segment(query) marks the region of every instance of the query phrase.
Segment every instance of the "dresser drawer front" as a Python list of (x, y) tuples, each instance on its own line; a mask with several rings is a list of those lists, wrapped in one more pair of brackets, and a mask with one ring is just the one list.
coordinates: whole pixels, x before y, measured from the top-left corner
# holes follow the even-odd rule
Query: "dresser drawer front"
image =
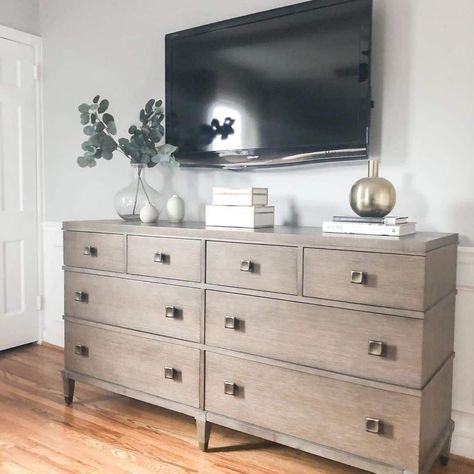
[(292, 247), (251, 244), (242, 244), (236, 243), (207, 241), (207, 272), (206, 283), (290, 294), (297, 295), (297, 249)]
[(200, 342), (200, 327), (202, 299), (201, 290), (194, 288), (190, 288), (110, 277), (84, 274), (73, 272), (65, 272), (65, 315), (131, 329), (197, 342)]
[(128, 261), (127, 263), (128, 273), (132, 274), (179, 280), (184, 280), (198, 282), (201, 280), (201, 241), (188, 239), (178, 239), (154, 237), (132, 236), (128, 236)]
[(206, 291), (206, 344), (336, 372), (417, 388), (421, 388), (423, 333), (423, 321), (342, 309), (212, 291)]
[[(208, 411), (317, 443), (397, 466), (417, 469), (418, 433), (420, 398), (381, 390), (241, 359), (208, 352), (206, 356), (206, 374), (205, 407)], [(380, 420), (381, 434), (367, 432), (367, 428), (377, 430), (376, 423), (367, 419)]]
[(124, 235), (83, 232), (66, 231), (64, 234), (64, 263), (66, 266), (77, 267), (116, 272), (124, 272), (125, 267), (124, 246)]
[[(199, 372), (200, 350), (162, 342), (75, 323), (67, 321), (65, 335), (65, 361), (66, 369), (129, 388), (151, 394), (195, 407), (199, 407)], [(166, 378), (164, 368), (168, 368), (167, 375), (171, 375), (169, 369), (173, 369), (173, 378)]]
[(366, 304), (420, 311), (425, 310), (424, 293), (425, 257), (374, 253), (354, 251), (345, 251), (318, 249), (304, 249), (304, 296)]

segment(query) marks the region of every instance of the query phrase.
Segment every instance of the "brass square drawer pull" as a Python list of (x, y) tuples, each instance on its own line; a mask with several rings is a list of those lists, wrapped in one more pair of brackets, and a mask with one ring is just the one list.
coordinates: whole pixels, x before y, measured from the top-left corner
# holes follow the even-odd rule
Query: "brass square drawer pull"
[(87, 256), (96, 257), (97, 257), (98, 253), (98, 251), (97, 247), (91, 246), (85, 246), (84, 249), (83, 254)]
[(358, 284), (364, 284), (366, 281), (366, 273), (362, 271), (353, 270), (351, 273), (351, 283)]
[(166, 263), (168, 257), (167, 256), (167, 255), (161, 252), (156, 252), (154, 255), (154, 262), (157, 263), (163, 264)]
[(386, 345), (384, 342), (380, 341), (373, 340), (369, 340), (368, 347), (368, 354), (371, 355), (380, 357), (384, 357), (386, 354)]
[(375, 418), (367, 417), (366, 420), (366, 431), (370, 433), (379, 434), (383, 434), (383, 429), (384, 425), (382, 420)]
[(254, 265), (252, 261), (248, 260), (242, 260), (240, 264), (240, 271), (245, 272), (253, 272), (254, 268)]
[(177, 317), (177, 308), (174, 306), (166, 306), (165, 309), (165, 317), (168, 318), (173, 318), (173, 319)]
[(228, 329), (237, 329), (238, 327), (239, 322), (238, 318), (229, 316), (226, 316), (225, 319), (225, 323), (224, 327)]
[(88, 357), (89, 355), (89, 349), (87, 346), (79, 344), (78, 344), (74, 346), (74, 352), (77, 356), (78, 355), (85, 357)]
[(174, 379), (175, 377), (176, 372), (174, 368), (170, 367), (165, 367), (164, 370), (164, 377), (167, 379)]
[(89, 297), (88, 293), (80, 291), (76, 291), (75, 294), (74, 300), (77, 302), (86, 303), (88, 303), (89, 299)]
[(235, 383), (226, 381), (225, 383), (224, 381), (224, 394), (234, 396), (236, 393), (237, 387)]

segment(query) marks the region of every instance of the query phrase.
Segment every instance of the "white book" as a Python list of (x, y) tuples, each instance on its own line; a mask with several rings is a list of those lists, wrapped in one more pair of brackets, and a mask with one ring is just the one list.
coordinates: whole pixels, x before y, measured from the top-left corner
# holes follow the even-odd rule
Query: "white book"
[(375, 224), (367, 223), (339, 222), (327, 221), (323, 223), (323, 232), (329, 233), (352, 234), (374, 235), (383, 236), (395, 236), (399, 237), (416, 233), (416, 223), (412, 222), (396, 225)]
[(212, 205), (239, 206), (266, 206), (268, 203), (268, 188), (254, 188), (256, 187), (242, 188), (213, 187), (213, 196)]
[(274, 206), (232, 206), (206, 205), (206, 226), (236, 227), (247, 228), (253, 228), (272, 227), (274, 224)]

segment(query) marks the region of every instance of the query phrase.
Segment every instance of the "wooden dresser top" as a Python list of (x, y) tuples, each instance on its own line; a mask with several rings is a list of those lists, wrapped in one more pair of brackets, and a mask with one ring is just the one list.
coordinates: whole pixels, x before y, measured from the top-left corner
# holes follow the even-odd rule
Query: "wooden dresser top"
[(299, 245), (324, 248), (375, 251), (395, 253), (418, 254), (422, 255), (437, 248), (458, 243), (458, 234), (419, 232), (413, 235), (402, 237), (388, 237), (357, 235), (324, 234), (320, 227), (276, 226), (272, 228), (252, 229), (213, 227), (206, 227), (203, 222), (187, 222), (176, 224), (165, 221), (160, 221), (155, 224), (146, 224), (134, 221), (125, 222), (121, 220), (92, 220), (88, 221), (68, 221), (63, 223), (63, 230), (70, 231), (96, 232), (188, 238), (199, 238), (283, 245)]

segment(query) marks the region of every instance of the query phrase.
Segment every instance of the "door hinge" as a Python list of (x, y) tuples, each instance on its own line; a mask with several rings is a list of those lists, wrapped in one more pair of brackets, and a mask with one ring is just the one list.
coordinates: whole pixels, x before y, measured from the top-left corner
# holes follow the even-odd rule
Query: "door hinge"
[(37, 298), (37, 310), (39, 311), (43, 310), (43, 297), (42, 295), (38, 295)]
[(39, 70), (40, 66), (37, 64), (38, 65), (33, 65), (33, 78), (36, 82), (37, 81), (39, 80)]

